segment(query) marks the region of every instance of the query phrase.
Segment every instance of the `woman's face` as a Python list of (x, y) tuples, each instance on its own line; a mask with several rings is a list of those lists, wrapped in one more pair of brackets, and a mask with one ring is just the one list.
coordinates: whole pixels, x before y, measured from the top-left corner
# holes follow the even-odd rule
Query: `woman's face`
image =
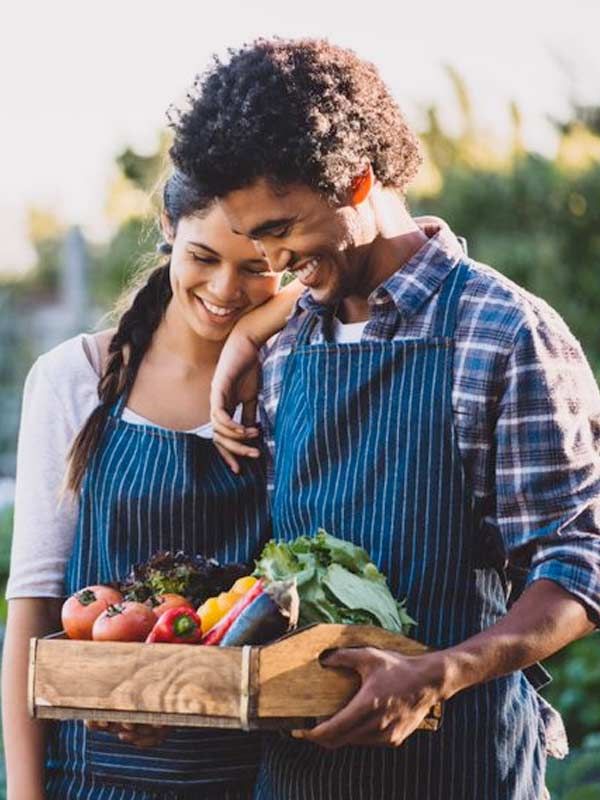
[(172, 244), (170, 277), (174, 300), (188, 325), (202, 338), (217, 342), (225, 339), (238, 319), (251, 309), (263, 303), (278, 290), (280, 276), (271, 270), (250, 241), (244, 237), (233, 233), (219, 205), (215, 204), (202, 217), (194, 215), (180, 219), (173, 237), (169, 237)]

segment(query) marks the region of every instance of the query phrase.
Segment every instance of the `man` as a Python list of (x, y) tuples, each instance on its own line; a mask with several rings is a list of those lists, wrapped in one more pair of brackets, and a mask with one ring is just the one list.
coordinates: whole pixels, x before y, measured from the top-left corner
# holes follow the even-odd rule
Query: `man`
[[(550, 714), (531, 684), (540, 677), (530, 666), (594, 629), (600, 618), (600, 465), (595, 443), (600, 397), (580, 347), (554, 311), (491, 269), (467, 259), (452, 232), (445, 225), (419, 227), (407, 210), (403, 196), (420, 163), (418, 144), (373, 66), (324, 41), (261, 41), (233, 53), (228, 63), (217, 62), (198, 84), (194, 111), (179, 117), (172, 154), (179, 168), (204, 183), (208, 194), (219, 198), (234, 231), (253, 239), (275, 269), (291, 271), (306, 288), (285, 329), (266, 352), (263, 364), (262, 421), (267, 445), (274, 456), (273, 517), (275, 537), (292, 538), (322, 528), (366, 547), (417, 621), (416, 637), (436, 650), (412, 659), (372, 649), (337, 651), (326, 664), (357, 670), (362, 687), (343, 711), (311, 730), (268, 740), (257, 791), (258, 798), (406, 798), (410, 800), (535, 800), (543, 796)], [(509, 560), (527, 564), (527, 587), (518, 601), (507, 610)], [(445, 700), (443, 727), (435, 734), (415, 730), (433, 704)], [(191, 163), (180, 157), (179, 143), (194, 137), (199, 157)]]

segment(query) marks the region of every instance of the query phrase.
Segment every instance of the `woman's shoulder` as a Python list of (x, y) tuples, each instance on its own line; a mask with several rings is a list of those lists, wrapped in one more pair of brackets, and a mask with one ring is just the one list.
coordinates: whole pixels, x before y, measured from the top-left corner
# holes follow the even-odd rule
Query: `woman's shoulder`
[(44, 399), (46, 403), (58, 402), (76, 425), (80, 417), (84, 420), (99, 402), (97, 388), (112, 332), (107, 330), (92, 334), (82, 333), (61, 343), (39, 356), (29, 372), (26, 384), (26, 395), (35, 394), (38, 399)]
[(103, 367), (107, 357), (110, 340), (114, 332), (112, 328), (94, 333), (81, 333), (61, 343), (39, 356), (33, 367), (47, 374), (59, 378), (62, 382), (72, 380), (90, 380), (96, 383), (102, 373)]

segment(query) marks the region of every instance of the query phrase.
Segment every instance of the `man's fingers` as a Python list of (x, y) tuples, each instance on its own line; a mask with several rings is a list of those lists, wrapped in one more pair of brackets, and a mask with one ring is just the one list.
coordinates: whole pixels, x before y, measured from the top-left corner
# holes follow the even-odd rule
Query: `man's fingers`
[(325, 744), (350, 735), (355, 727), (367, 724), (368, 718), (374, 709), (365, 703), (365, 699), (361, 689), (346, 706), (331, 718), (321, 723), (311, 730), (294, 732), (294, 736), (321, 744)]
[(368, 716), (364, 722), (349, 730), (346, 735), (339, 735), (334, 738), (329, 737), (316, 742), (321, 746), (331, 749), (335, 749), (346, 746), (381, 746), (389, 743), (386, 738), (386, 732), (379, 727), (377, 718), (373, 716)]
[(370, 666), (370, 648), (336, 648), (322, 655), (320, 659), (321, 665), (326, 667), (352, 669), (364, 678), (364, 673)]

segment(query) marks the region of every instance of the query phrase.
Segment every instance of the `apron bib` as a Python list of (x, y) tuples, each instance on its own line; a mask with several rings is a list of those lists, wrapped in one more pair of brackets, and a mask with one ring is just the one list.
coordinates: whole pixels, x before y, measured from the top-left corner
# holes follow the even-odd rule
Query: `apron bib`
[[(496, 622), (506, 611), (506, 582), (502, 571), (484, 562), (476, 509), (465, 476), (453, 427), (452, 386), (455, 330), (459, 300), (470, 270), (465, 262), (454, 269), (443, 284), (431, 338), (309, 345), (310, 332), (319, 319), (308, 314), (287, 364), (275, 427), (276, 452), (273, 521), (275, 538), (291, 539), (324, 528), (331, 534), (364, 547), (385, 575), (396, 598), (407, 598), (408, 611), (418, 624), (410, 635), (431, 647), (444, 648), (458, 643)], [(441, 731), (434, 733), (417, 731), (399, 748), (343, 748), (332, 752), (288, 737), (269, 737), (257, 787), (256, 798), (327, 798), (404, 798), (408, 800), (537, 800), (542, 795), (545, 766), (543, 730), (536, 694), (529, 681), (519, 672), (463, 692), (446, 703)]]
[[(81, 491), (79, 519), (72, 553), (66, 572), (65, 590), (68, 595), (87, 585), (105, 583), (125, 576), (135, 563), (145, 561), (158, 550), (184, 551), (190, 554), (200, 553), (223, 562), (251, 562), (270, 535), (266, 493), (265, 465), (262, 460), (245, 460), (240, 476), (233, 475), (222, 460), (212, 442), (192, 434), (127, 423), (120, 418), (127, 398), (123, 397), (113, 406), (100, 445), (89, 464)], [(80, 721), (56, 724), (50, 741), (48, 765), (48, 797), (63, 800), (113, 797), (117, 800), (145, 800), (156, 797), (239, 798), (250, 796), (259, 759), (260, 737), (243, 732), (181, 728), (173, 729), (162, 745), (146, 750), (127, 745), (108, 733), (87, 731)]]

